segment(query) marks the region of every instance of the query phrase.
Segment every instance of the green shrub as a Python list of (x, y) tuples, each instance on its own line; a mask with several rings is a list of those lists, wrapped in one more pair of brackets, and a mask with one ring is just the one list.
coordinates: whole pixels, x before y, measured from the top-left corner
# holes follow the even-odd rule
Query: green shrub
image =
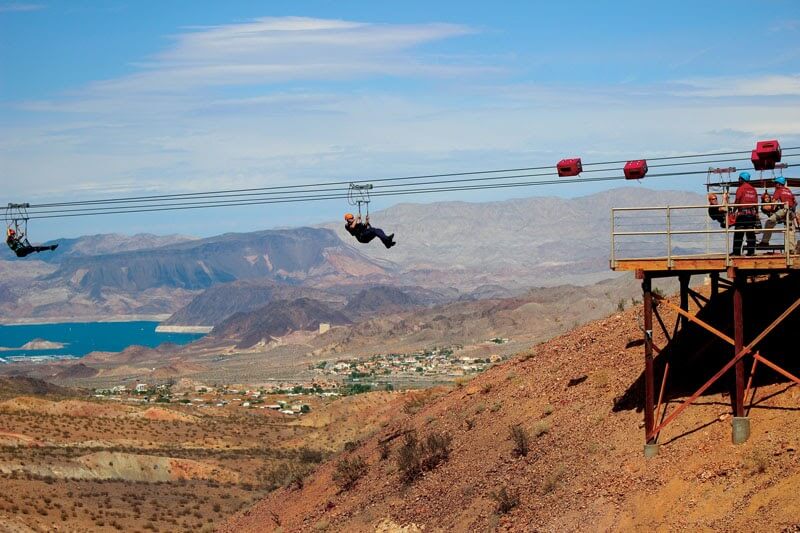
[(510, 425), (510, 439), (513, 441), (514, 445), (512, 452), (514, 456), (518, 457), (527, 456), (530, 449), (529, 444), (529, 437), (527, 431), (519, 424)]
[(548, 433), (551, 428), (551, 424), (547, 421), (542, 420), (536, 423), (533, 428), (533, 433), (534, 437), (539, 437)]
[(389, 446), (387, 442), (384, 442), (379, 445), (379, 451), (380, 461), (384, 461), (388, 459), (390, 455), (390, 450)]
[(509, 490), (506, 487), (502, 487), (498, 492), (492, 492), (491, 495), (496, 504), (496, 509), (499, 514), (506, 514), (519, 505), (519, 497), (517, 493)]
[(452, 437), (444, 433), (432, 432), (420, 441), (414, 431), (406, 435), (403, 443), (397, 453), (397, 465), (404, 483), (411, 483), (423, 473), (432, 470), (441, 463), (448, 460), (450, 456)]
[(299, 451), (299, 460), (304, 463), (321, 463), (325, 459), (325, 455), (322, 451), (316, 450), (311, 449), (306, 447), (302, 447)]
[(368, 467), (365, 461), (360, 456), (356, 456), (351, 459), (345, 458), (337, 462), (336, 469), (333, 474), (333, 481), (339, 486), (341, 490), (349, 490), (355, 485), (357, 481), (367, 473)]

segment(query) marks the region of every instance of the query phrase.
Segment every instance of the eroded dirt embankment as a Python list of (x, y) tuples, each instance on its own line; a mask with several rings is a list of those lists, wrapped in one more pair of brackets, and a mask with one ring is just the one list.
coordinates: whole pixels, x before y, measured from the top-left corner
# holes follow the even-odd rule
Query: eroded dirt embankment
[[(724, 389), (705, 395), (661, 434), (662, 454), (649, 461), (642, 456), (641, 373), (643, 360), (637, 311), (631, 310), (594, 322), (541, 345), (507, 363), (491, 369), (468, 384), (437, 398), (414, 402), (383, 429), (342, 458), (363, 457), (368, 470), (349, 490), (341, 490), (333, 480), (337, 458), (319, 468), (301, 489), (280, 489), (221, 528), (222, 532), (291, 531), (369, 531), (404, 528), (410, 531), (642, 531), (647, 530), (796, 531), (800, 520), (800, 454), (797, 447), (800, 434), (800, 388), (770, 378), (759, 382), (757, 401), (751, 412), (753, 435), (745, 445), (732, 446), (729, 399)], [(401, 480), (396, 460), (404, 432), (414, 429), (421, 437), (438, 431), (452, 436), (450, 458), (409, 485)], [(515, 455), (509, 429), (519, 423), (531, 440), (528, 455)], [(713, 373), (726, 353), (710, 353), (692, 364), (695, 373)], [(518, 497), (518, 503), (505, 513), (498, 512), (498, 494), (502, 489)], [(679, 388), (666, 390), (673, 410), (684, 393)], [(667, 325), (676, 317), (662, 308)], [(666, 344), (660, 331), (655, 341)]]

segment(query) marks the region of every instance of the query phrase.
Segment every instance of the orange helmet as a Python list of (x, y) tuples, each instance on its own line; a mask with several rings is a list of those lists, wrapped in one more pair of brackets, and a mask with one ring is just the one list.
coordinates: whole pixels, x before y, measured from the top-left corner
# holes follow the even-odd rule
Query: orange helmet
[(353, 214), (351, 213), (347, 213), (343, 216), (346, 221), (350, 221), (354, 219), (355, 218)]
[(7, 231), (7, 235), (10, 236), (15, 235), (16, 232), (15, 231), (13, 228), (8, 228)]

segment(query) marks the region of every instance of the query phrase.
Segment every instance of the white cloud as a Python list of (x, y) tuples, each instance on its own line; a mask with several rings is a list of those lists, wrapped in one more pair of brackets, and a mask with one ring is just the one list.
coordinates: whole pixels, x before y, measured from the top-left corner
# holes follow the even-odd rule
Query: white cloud
[(179, 92), (206, 87), (268, 84), (298, 80), (333, 80), (385, 75), (406, 76), (450, 76), (464, 74), (471, 67), (437, 62), (427, 62), (417, 54), (409, 54), (408, 50), (423, 44), (473, 33), (469, 27), (452, 24), (378, 24), (306, 18), (263, 18), (249, 23), (197, 28), (192, 28), (174, 37), (174, 45), (146, 62), (137, 64), (138, 71), (132, 75), (93, 84), (91, 89), (96, 92)]
[(800, 75), (775, 75), (743, 77), (724, 77), (691, 79), (678, 82), (679, 87), (674, 91), (676, 95), (683, 96), (708, 97), (750, 97), (783, 96), (800, 96)]
[(0, 4), (0, 13), (7, 12), (26, 12), (42, 10), (46, 7), (41, 4), (19, 3), (10, 3), (8, 4)]

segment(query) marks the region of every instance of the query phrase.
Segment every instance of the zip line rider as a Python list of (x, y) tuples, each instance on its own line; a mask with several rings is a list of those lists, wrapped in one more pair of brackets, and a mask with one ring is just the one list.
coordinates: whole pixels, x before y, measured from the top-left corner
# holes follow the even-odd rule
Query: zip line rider
[(786, 186), (786, 179), (782, 175), (774, 179), (776, 184), (774, 192), (772, 196), (772, 201), (784, 205), (773, 206), (773, 211), (769, 213), (764, 225), (764, 229), (762, 238), (758, 245), (759, 248), (769, 246), (769, 242), (773, 233), (773, 228), (779, 223), (787, 223), (787, 214), (788, 216), (788, 230), (787, 234), (788, 248), (792, 254), (795, 252), (796, 243), (795, 230), (795, 212), (797, 203), (794, 195), (790, 189)]
[(19, 234), (12, 228), (7, 228), (7, 234), (6, 243), (16, 256), (22, 258), (32, 253), (36, 253), (46, 251), (54, 251), (58, 246), (58, 244), (47, 246), (32, 246), (27, 239), (24, 234)]
[(735, 219), (734, 228), (737, 230), (749, 230), (745, 232), (739, 231), (734, 232), (733, 245), (733, 250), (730, 255), (741, 255), (743, 240), (746, 235), (747, 243), (745, 247), (746, 255), (751, 256), (755, 254), (756, 242), (756, 229), (761, 229), (760, 220), (758, 214), (759, 197), (755, 188), (749, 183), (751, 177), (748, 171), (739, 173), (739, 185), (736, 193), (734, 204), (752, 204), (754, 205), (735, 206), (733, 212)]
[(393, 239), (395, 234), (386, 235), (382, 229), (372, 227), (369, 222), (369, 215), (366, 216), (364, 224), (362, 223), (360, 215), (356, 217), (351, 213), (347, 213), (343, 216), (346, 222), (345, 229), (361, 243), (367, 244), (376, 237), (380, 239), (386, 248), (390, 248), (396, 244)]

